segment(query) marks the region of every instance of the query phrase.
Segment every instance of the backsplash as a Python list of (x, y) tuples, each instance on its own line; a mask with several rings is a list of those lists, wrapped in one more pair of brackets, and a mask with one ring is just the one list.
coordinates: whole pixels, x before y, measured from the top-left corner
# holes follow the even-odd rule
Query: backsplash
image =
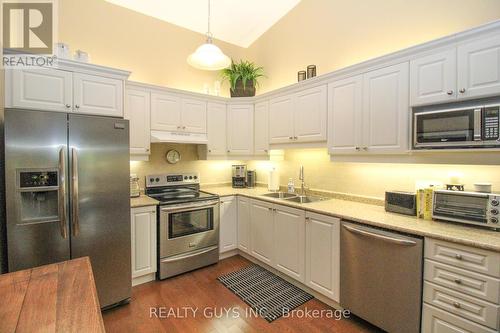
[[(216, 183), (223, 183), (231, 181), (231, 165), (242, 163), (239, 161), (212, 161), (198, 160), (197, 146), (185, 144), (171, 144), (159, 143), (157, 144), (151, 144), (151, 153), (150, 160), (146, 162), (130, 161), (130, 174), (136, 174), (139, 178), (139, 184), (142, 190), (145, 185), (145, 176), (151, 174), (183, 172), (199, 172), (201, 183), (206, 185)], [(176, 164), (170, 164), (166, 161), (165, 154), (172, 149), (178, 150), (181, 155), (181, 160)]]
[[(268, 172), (274, 166), (280, 174), (280, 185), (285, 187), (290, 177), (294, 179), (296, 188), (300, 187), (298, 175), (300, 165), (304, 165), (306, 186), (310, 188), (378, 199), (383, 199), (386, 190), (396, 190), (413, 191), (417, 182), (423, 182), (446, 183), (452, 174), (458, 174), (465, 185), (465, 190), (473, 190), (473, 184), (477, 182), (489, 182), (493, 184), (493, 191), (500, 191), (500, 165), (421, 164), (401, 163), (357, 163), (331, 162), (327, 149), (298, 149), (286, 150), (283, 161), (212, 161), (198, 160), (197, 146), (182, 144), (152, 144), (150, 162), (131, 162), (131, 173), (135, 173), (140, 179), (140, 187), (144, 188), (145, 175), (158, 173), (185, 172), (199, 172), (202, 185), (226, 183), (231, 181), (231, 164), (247, 163), (249, 169), (255, 169), (257, 173), (257, 182), (267, 184)], [(171, 149), (177, 149), (181, 155), (181, 161), (174, 165), (168, 163), (165, 159), (165, 153)]]
[(473, 184), (477, 182), (490, 182), (493, 186), (493, 191), (500, 191), (500, 165), (480, 165), (393, 163), (361, 163), (331, 162), (329, 154), (326, 149), (300, 149), (286, 150), (284, 161), (252, 161), (248, 163), (248, 168), (257, 170), (257, 182), (267, 182), (268, 169), (275, 166), (280, 174), (280, 185), (286, 185), (289, 178), (294, 178), (296, 188), (300, 186), (298, 175), (300, 165), (304, 165), (306, 186), (312, 189), (321, 189), (336, 192), (382, 199), (386, 190), (394, 190), (413, 191), (417, 182), (446, 183), (452, 174), (458, 174), (465, 185), (465, 189), (473, 191)]

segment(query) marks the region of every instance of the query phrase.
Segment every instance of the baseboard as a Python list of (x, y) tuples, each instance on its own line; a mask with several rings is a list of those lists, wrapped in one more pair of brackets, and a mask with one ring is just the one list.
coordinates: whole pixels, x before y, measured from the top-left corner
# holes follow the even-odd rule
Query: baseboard
[(132, 286), (136, 286), (141, 284), (156, 280), (156, 273), (152, 273), (137, 277), (132, 279)]
[(335, 301), (312, 289), (306, 285), (294, 279), (263, 262), (242, 251), (238, 250), (238, 254), (248, 260), (268, 270), (287, 281), (301, 289), (311, 294), (317, 299), (322, 302), (335, 309), (344, 310), (344, 309), (340, 304)]
[(239, 254), (239, 250), (237, 249), (232, 249), (234, 250), (227, 251), (219, 254), (219, 260), (225, 259)]

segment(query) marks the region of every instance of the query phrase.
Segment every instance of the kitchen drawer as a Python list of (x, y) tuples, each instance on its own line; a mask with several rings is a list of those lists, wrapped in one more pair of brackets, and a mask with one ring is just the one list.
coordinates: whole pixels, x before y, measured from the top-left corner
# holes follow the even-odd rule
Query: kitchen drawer
[(500, 290), (500, 280), (495, 278), (462, 269), (430, 260), (426, 259), (424, 265), (424, 278), (426, 281), (435, 283), (439, 285), (444, 286), (465, 294), (489, 301), (496, 304), (499, 304)]
[(433, 239), (427, 238), (425, 240), (425, 249), (424, 253), (425, 257), (436, 261), (485, 274), (500, 278), (500, 253), (485, 250)]
[(454, 291), (450, 289), (427, 282), (424, 282), (424, 294), (423, 298), (424, 302), (428, 303), (457, 315), (461, 317), (489, 327), (493, 329), (498, 329), (499, 324), (500, 306), (487, 302), (471, 296), (468, 296), (462, 293)]
[(492, 330), (488, 328), (457, 316), (450, 313), (427, 304), (423, 304), (423, 310), (421, 332), (424, 333), (497, 333), (497, 330)]

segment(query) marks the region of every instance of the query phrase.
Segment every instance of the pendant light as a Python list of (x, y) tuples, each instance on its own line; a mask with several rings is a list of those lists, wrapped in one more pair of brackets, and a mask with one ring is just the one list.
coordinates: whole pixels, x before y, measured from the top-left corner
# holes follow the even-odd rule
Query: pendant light
[(187, 59), (188, 64), (198, 69), (207, 70), (220, 70), (227, 67), (231, 64), (231, 59), (227, 56), (215, 45), (213, 43), (212, 35), (210, 31), (210, 15), (211, 11), (210, 0), (208, 0), (208, 31), (206, 34), (206, 43), (198, 47), (195, 52), (190, 55)]

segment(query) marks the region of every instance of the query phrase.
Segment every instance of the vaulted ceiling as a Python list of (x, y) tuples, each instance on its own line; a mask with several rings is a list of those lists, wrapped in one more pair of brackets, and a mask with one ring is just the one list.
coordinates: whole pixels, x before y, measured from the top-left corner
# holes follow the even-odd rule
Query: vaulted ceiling
[[(211, 30), (214, 38), (243, 47), (248, 47), (266, 31), (298, 4), (301, 0), (211, 0)], [(106, 0), (106, 1), (170, 23), (203, 34), (207, 32), (208, 0)]]

